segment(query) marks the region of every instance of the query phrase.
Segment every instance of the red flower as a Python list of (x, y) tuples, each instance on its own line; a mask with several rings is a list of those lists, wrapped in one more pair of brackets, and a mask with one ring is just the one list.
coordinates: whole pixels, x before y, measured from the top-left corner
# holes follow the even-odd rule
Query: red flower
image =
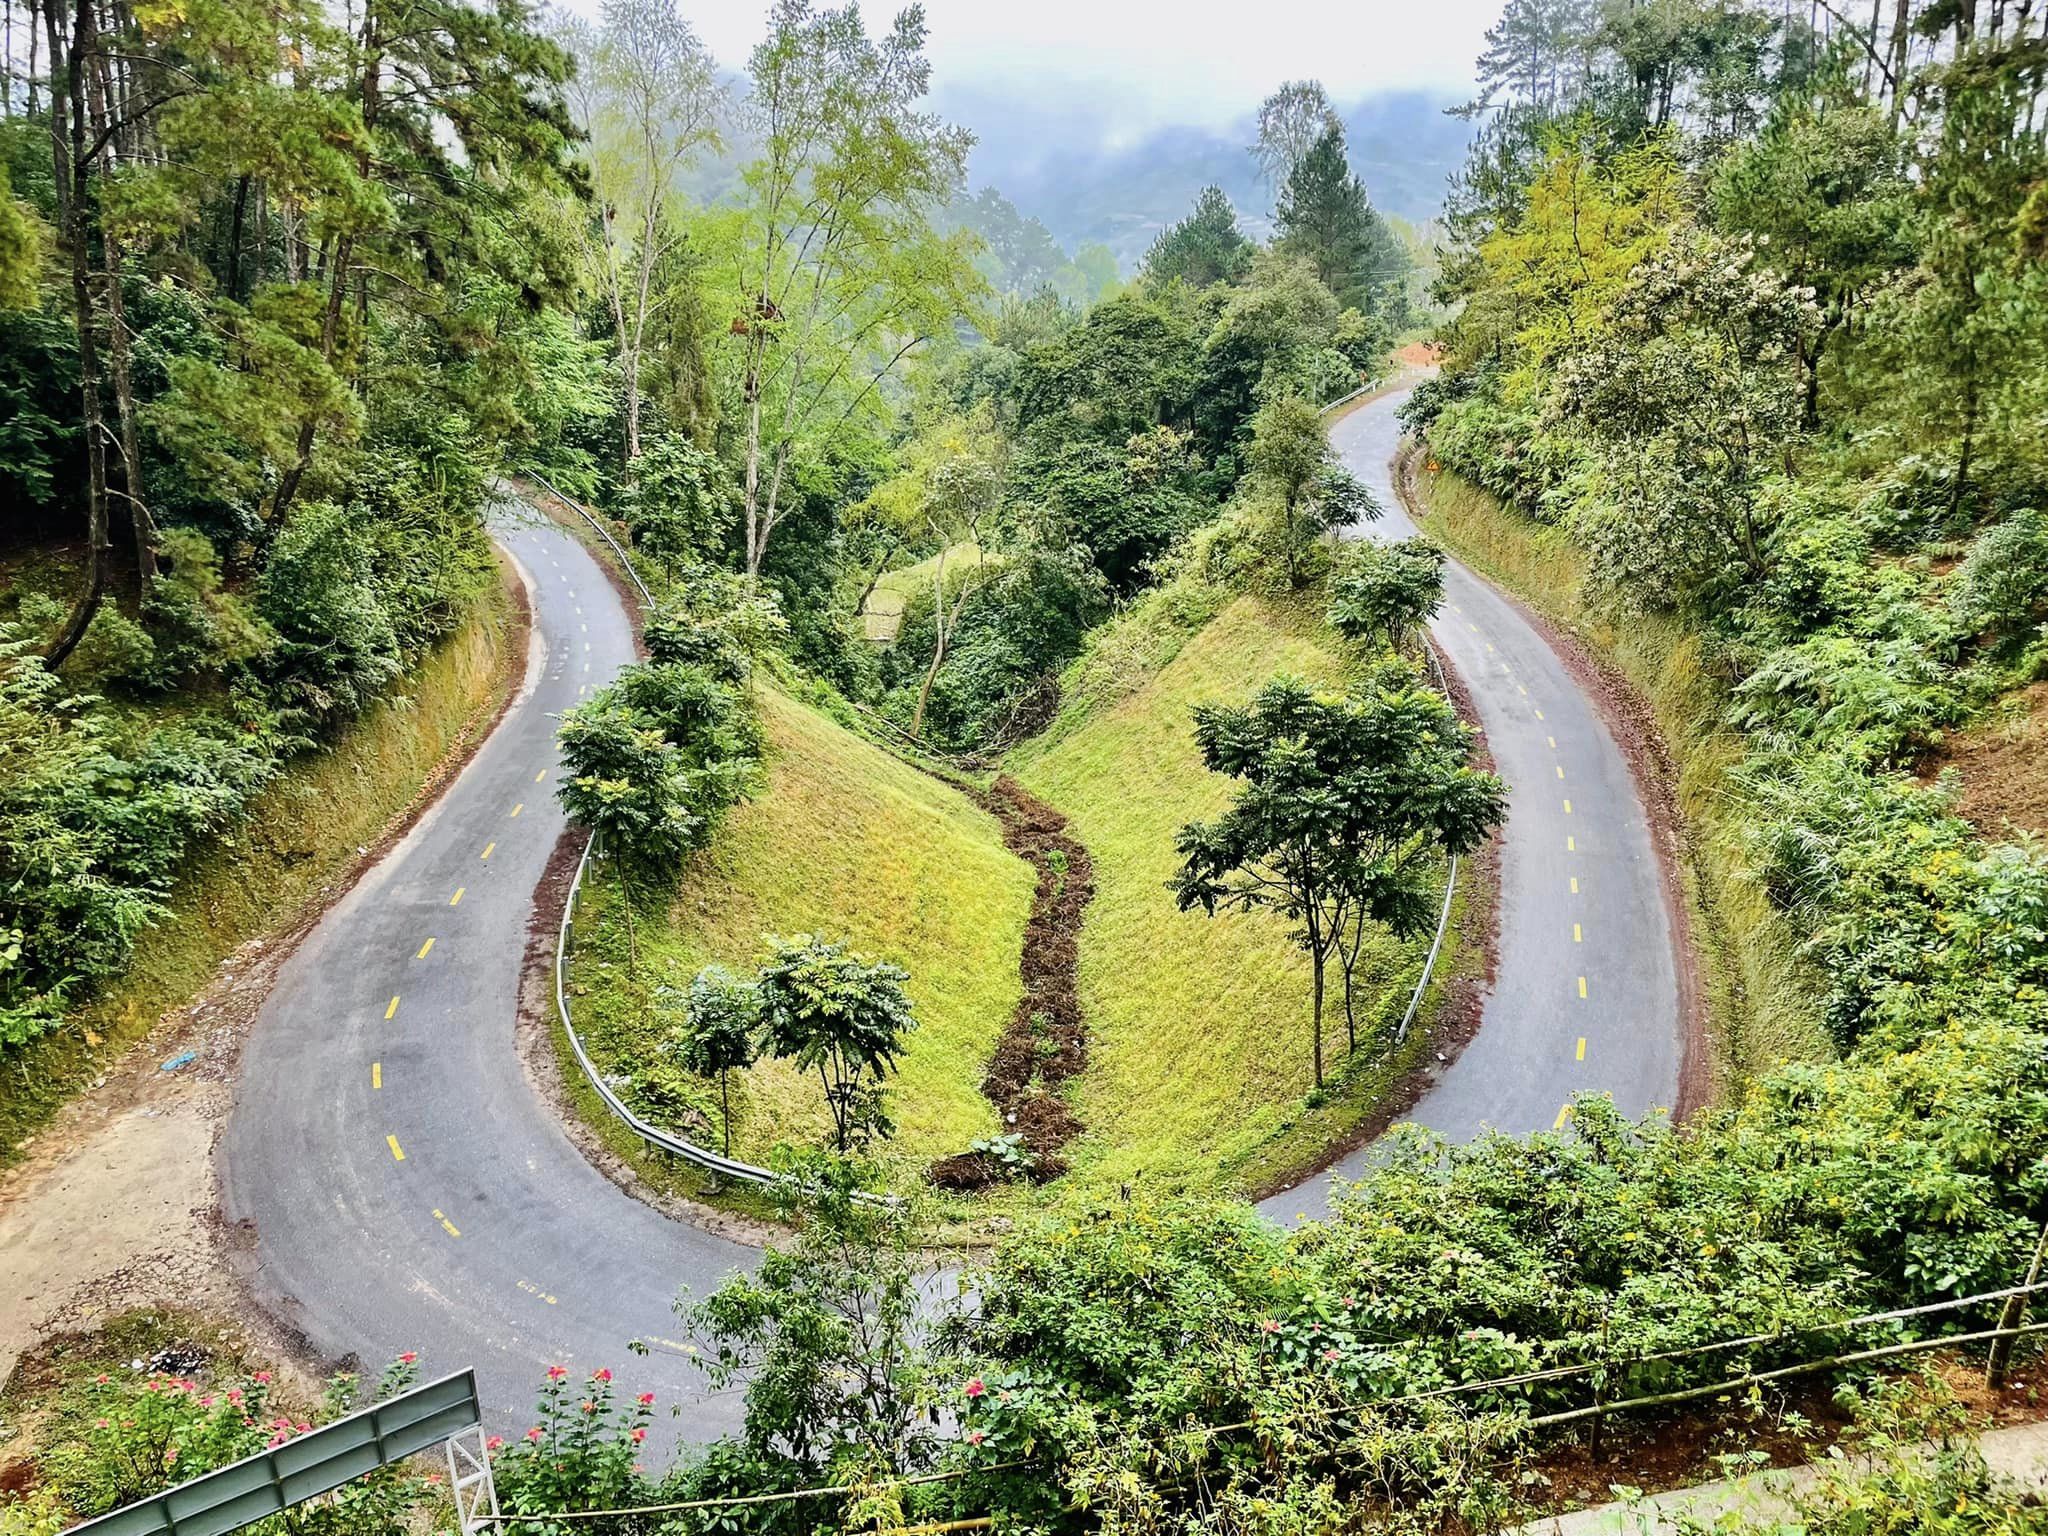
[(580, 1405), (581, 1411), (587, 1414), (595, 1413), (595, 1403), (590, 1400), (583, 1400)]
[(650, 1406), (654, 1404), (656, 1395), (651, 1392), (646, 1392), (639, 1395), (637, 1400), (640, 1405), (645, 1406)]
[(1270, 1318), (1261, 1319), (1261, 1332), (1268, 1334), (1277, 1334), (1280, 1330), (1280, 1325), (1277, 1320)]
[(110, 1382), (110, 1376), (103, 1373), (95, 1376), (95, 1382), (99, 1384), (106, 1384)]
[(1327, 1348), (1322, 1352), (1322, 1356), (1326, 1361), (1335, 1362), (1341, 1358), (1340, 1351), (1334, 1348)]
[(982, 1444), (985, 1438), (983, 1431), (977, 1429), (969, 1432), (967, 1439), (969, 1444), (975, 1446)]
[(566, 1375), (566, 1370), (557, 1364), (548, 1368), (546, 1373), (548, 1381), (561, 1381)]
[(502, 1447), (504, 1443), (503, 1437), (494, 1435), (487, 1438), (485, 1448), (487, 1452), (494, 1452)]
[(543, 1430), (538, 1426), (534, 1426), (526, 1432), (525, 1439), (530, 1443), (538, 1444), (543, 1437)]
[(258, 1371), (253, 1374), (252, 1379), (255, 1382), (261, 1384), (267, 1384), (271, 1382), (272, 1376), (270, 1372), (264, 1371)]
[(591, 1380), (608, 1383), (612, 1380), (612, 1374), (608, 1368), (600, 1368), (592, 1373)]
[(636, 1427), (630, 1433), (629, 1437), (634, 1444), (639, 1444), (645, 1441), (647, 1433), (646, 1428)]
[(965, 1394), (971, 1398), (977, 1398), (985, 1394), (986, 1388), (982, 1380), (978, 1377), (970, 1380), (965, 1387)]
[(396, 1357), (398, 1362), (404, 1364), (413, 1364), (419, 1359), (416, 1351), (406, 1351), (401, 1353)]

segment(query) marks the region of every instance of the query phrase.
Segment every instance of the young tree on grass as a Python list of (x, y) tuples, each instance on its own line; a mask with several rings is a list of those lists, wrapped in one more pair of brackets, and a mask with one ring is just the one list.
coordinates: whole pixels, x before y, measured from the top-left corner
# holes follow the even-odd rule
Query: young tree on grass
[(1390, 651), (1401, 652), (1410, 634), (1428, 623), (1441, 605), (1444, 587), (1444, 552), (1432, 542), (1420, 537), (1389, 544), (1361, 543), (1353, 547), (1331, 584), (1332, 601), (1327, 622), (1347, 639), (1359, 644), (1379, 637)]
[(1183, 867), (1171, 885), (1180, 910), (1272, 910), (1296, 923), (1295, 939), (1310, 957), (1313, 976), (1314, 1082), (1324, 1082), (1323, 1028), (1326, 968), (1333, 953), (1344, 959), (1347, 1023), (1355, 1047), (1350, 971), (1367, 920), (1405, 936), (1427, 930), (1434, 916), (1426, 876), (1436, 858), (1474, 850), (1503, 817), (1505, 786), (1468, 765), (1471, 735), (1442, 697), (1422, 687), (1411, 668), (1395, 663), (1354, 695), (1319, 693), (1302, 680), (1281, 676), (1268, 683), (1247, 706), (1199, 706), (1194, 712), (1196, 738), (1206, 767), (1244, 781), (1234, 803), (1215, 821), (1187, 823), (1176, 840)]
[(841, 944), (801, 934), (792, 939), (771, 938), (772, 957), (758, 973), (762, 1043), (769, 1055), (793, 1059), (798, 1067), (817, 1071), (833, 1118), (837, 1150), (846, 1153), (856, 1140), (893, 1130), (884, 1110), (879, 1081), (893, 1067), (905, 1035), (917, 1026), (912, 1006), (902, 987), (909, 974), (893, 964), (865, 960)]
[(1379, 516), (1379, 508), (1360, 482), (1332, 458), (1319, 410), (1298, 396), (1290, 395), (1269, 401), (1254, 417), (1249, 459), (1255, 478), (1272, 493), (1279, 513), (1282, 551), (1290, 584), (1301, 580), (1301, 553), (1322, 533)]
[(741, 204), (734, 217), (729, 266), (739, 310), (729, 326), (740, 355), (745, 553), (748, 573), (758, 575), (771, 537), (788, 510), (784, 500), (799, 459), (826, 451), (876, 410), (883, 382), (913, 350), (950, 329), (985, 293), (965, 232), (941, 237), (930, 222), (961, 186), (971, 134), (945, 124), (923, 104), (930, 78), (922, 9), (905, 9), (885, 36), (870, 39), (857, 7), (819, 11), (807, 0), (776, 0), (768, 39), (753, 52), (744, 118), (759, 150), (742, 172)]
[(674, 1040), (674, 1053), (686, 1070), (719, 1080), (723, 1150), (729, 1158), (732, 1150), (729, 1076), (733, 1070), (746, 1070), (758, 1057), (756, 1034), (760, 1019), (760, 994), (757, 985), (742, 980), (722, 967), (714, 965), (703, 968), (691, 982), (684, 1001), (684, 1027)]

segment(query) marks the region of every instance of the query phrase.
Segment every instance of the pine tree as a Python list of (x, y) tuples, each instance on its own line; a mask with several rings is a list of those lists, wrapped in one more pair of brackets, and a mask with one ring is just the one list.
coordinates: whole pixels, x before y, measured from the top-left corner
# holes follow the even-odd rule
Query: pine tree
[(1349, 169), (1341, 126), (1328, 128), (1295, 166), (1283, 189), (1275, 220), (1284, 246), (1308, 259), (1341, 304), (1375, 312), (1395, 303), (1408, 260), (1399, 242), (1371, 206), (1364, 185)]
[(1249, 268), (1253, 244), (1240, 232), (1232, 204), (1220, 188), (1212, 184), (1204, 189), (1190, 215), (1161, 233), (1147, 254), (1144, 271), (1153, 282), (1163, 284), (1179, 277), (1196, 288), (1240, 280)]

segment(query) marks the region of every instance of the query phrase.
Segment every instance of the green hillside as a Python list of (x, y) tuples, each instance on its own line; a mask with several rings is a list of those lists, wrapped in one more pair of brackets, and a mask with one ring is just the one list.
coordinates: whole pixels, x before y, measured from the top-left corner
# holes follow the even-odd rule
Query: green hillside
[[(1178, 913), (1166, 883), (1176, 867), (1175, 836), (1183, 822), (1219, 811), (1229, 799), (1229, 781), (1208, 772), (1197, 757), (1190, 711), (1201, 702), (1241, 702), (1279, 671), (1335, 681), (1345, 662), (1313, 608), (1244, 595), (1175, 647), (1163, 604), (1152, 604), (1102, 638), (1092, 658), (1099, 678), (1106, 652), (1123, 652), (1125, 683), (1104, 688), (1014, 755), (1009, 768), (1030, 790), (1061, 810), (1094, 858), (1098, 890), (1081, 938), (1080, 981), (1091, 1037), (1090, 1063), (1075, 1089), (1075, 1107), (1088, 1132), (1071, 1147), (1075, 1183), (1108, 1184), (1137, 1176), (1185, 1187), (1253, 1187), (1278, 1172), (1306, 1166), (1370, 1109), (1385, 1067), (1342, 1083), (1343, 1019), (1334, 992), (1328, 1022), (1334, 1086), (1325, 1103), (1303, 1104), (1312, 1086), (1309, 966), (1279, 918), (1264, 914)], [(1357, 977), (1361, 1024), (1399, 1015), (1427, 944), (1386, 940), (1367, 949)], [(1148, 675), (1137, 656), (1172, 655)]]
[[(715, 1139), (715, 1096), (667, 1064), (656, 1049), (664, 1027), (652, 1003), (659, 986), (683, 986), (710, 961), (741, 969), (759, 960), (764, 935), (809, 933), (849, 942), (857, 951), (903, 966), (920, 1023), (888, 1088), (898, 1132), (884, 1154), (906, 1174), (994, 1129), (994, 1115), (979, 1087), (986, 1059), (1020, 992), (1018, 960), (1033, 881), (1028, 867), (1004, 848), (996, 821), (966, 796), (783, 693), (764, 687), (758, 697), (768, 755), (764, 782), (690, 867), (662, 920), (641, 919), (637, 973), (626, 978), (627, 941), (613, 886), (595, 878), (579, 911), (579, 949), (573, 966), (578, 1027), (608, 1070), (631, 1074), (630, 1092), (653, 1114)], [(811, 1146), (829, 1138), (829, 1118), (817, 1081), (770, 1061), (750, 1070), (734, 1088), (734, 1154), (762, 1160), (779, 1141)]]

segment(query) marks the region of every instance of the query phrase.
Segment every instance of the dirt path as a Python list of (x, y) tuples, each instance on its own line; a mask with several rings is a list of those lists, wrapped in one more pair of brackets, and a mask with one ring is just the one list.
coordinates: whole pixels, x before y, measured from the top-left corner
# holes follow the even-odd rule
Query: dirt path
[[(1005, 774), (981, 798), (1001, 824), (1006, 848), (1035, 868), (1037, 883), (1019, 961), (1024, 990), (994, 1052), (982, 1089), (1034, 1160), (1028, 1176), (1035, 1182), (1047, 1181), (1066, 1170), (1058, 1151), (1082, 1128), (1060, 1089), (1085, 1066), (1087, 1037), (1078, 991), (1078, 951), (1084, 911), (1095, 893), (1090, 854), (1067, 830), (1067, 819)], [(995, 1157), (969, 1151), (943, 1159), (931, 1168), (931, 1181), (943, 1188), (971, 1191), (1001, 1181), (1011, 1172)]]

